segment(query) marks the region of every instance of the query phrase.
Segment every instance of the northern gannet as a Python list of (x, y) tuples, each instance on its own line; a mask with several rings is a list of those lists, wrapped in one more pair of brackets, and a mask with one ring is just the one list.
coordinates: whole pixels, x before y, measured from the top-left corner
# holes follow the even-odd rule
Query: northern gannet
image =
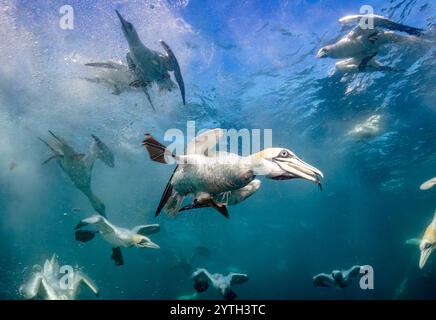
[[(120, 247), (125, 247), (129, 248), (134, 246), (140, 248), (148, 248), (159, 249), (160, 247), (149, 239), (148, 235), (156, 233), (160, 230), (160, 226), (157, 224), (136, 226), (132, 229), (121, 228), (114, 225), (101, 215), (96, 214), (80, 221), (75, 228), (75, 236), (77, 241), (86, 242), (94, 238), (95, 234), (99, 233), (103, 238), (106, 241), (111, 244), (113, 248), (111, 257), (114, 261), (116, 265), (123, 265), (124, 263)], [(85, 227), (90, 227), (92, 230), (81, 230)]]
[(221, 294), (224, 298), (228, 300), (232, 300), (237, 297), (236, 293), (230, 288), (236, 284), (240, 284), (244, 283), (248, 281), (248, 276), (245, 274), (232, 272), (225, 276), (221, 274), (216, 273), (211, 275), (206, 269), (200, 268), (195, 271), (192, 275), (194, 282), (194, 287), (197, 292), (203, 292), (207, 290), (210, 285)]
[[(42, 268), (38, 265), (33, 267), (38, 270), (34, 272), (28, 281), (21, 286), (19, 292), (27, 299), (60, 300), (75, 300), (80, 288), (89, 288), (98, 297), (99, 291), (95, 284), (83, 273), (79, 269), (75, 268), (72, 275), (60, 272), (60, 266), (56, 255), (53, 255), (50, 260), (46, 260)], [(67, 282), (62, 278), (68, 275)]]
[(335, 287), (344, 288), (350, 285), (353, 279), (359, 275), (362, 266), (354, 266), (349, 269), (340, 271), (338, 270), (333, 270), (330, 274), (322, 273), (317, 275), (313, 277), (313, 285), (317, 287)]
[(89, 154), (87, 155), (79, 153), (62, 138), (56, 135), (49, 130), (49, 132), (53, 138), (50, 142), (44, 140), (39, 138), (53, 153), (53, 155), (42, 163), (45, 164), (54, 159), (62, 169), (69, 177), (73, 183), (89, 200), (94, 209), (101, 215), (105, 215), (105, 204), (92, 192), (91, 185), (92, 170), (96, 159), (99, 159), (108, 166), (112, 168), (114, 167), (114, 156), (107, 146), (96, 136), (92, 134), (93, 142), (90, 147)]
[(156, 212), (157, 217), (163, 208), (169, 215), (176, 215), (182, 207), (183, 201), (186, 196), (195, 196), (202, 193), (212, 195), (208, 199), (209, 204), (214, 208), (220, 208), (219, 212), (225, 214), (223, 208), (226, 204), (215, 200), (225, 192), (233, 192), (245, 187), (253, 181), (258, 174), (263, 174), (266, 178), (276, 180), (284, 180), (302, 178), (316, 183), (321, 187), (320, 179), (324, 176), (321, 171), (298, 158), (292, 151), (282, 148), (268, 148), (249, 156), (243, 157), (233, 153), (221, 152), (211, 153), (210, 149), (215, 146), (225, 133), (223, 129), (213, 129), (199, 135), (190, 142), (187, 147), (187, 155), (174, 155), (163, 145), (146, 132), (143, 143), (150, 156), (151, 160), (162, 163), (169, 163), (173, 161), (178, 163), (166, 187)]
[[(359, 23), (352, 31), (335, 43), (324, 47), (319, 50), (317, 54), (317, 58), (324, 58), (329, 57), (335, 59), (346, 59), (336, 63), (336, 69), (341, 72), (389, 71), (399, 71), (399, 69), (385, 66), (373, 59), (383, 47), (388, 44), (397, 43), (408, 41), (415, 41), (417, 36), (422, 35), (423, 29), (416, 28), (396, 23), (384, 17), (377, 15), (372, 15), (368, 16), (362, 15), (352, 15), (341, 18), (338, 22), (345, 24), (357, 23), (363, 19), (373, 19), (374, 24), (374, 28), (362, 28)], [(399, 34), (394, 31), (406, 32), (409, 36)]]
[(185, 104), (185, 90), (184, 83), (179, 64), (173, 52), (167, 43), (161, 40), (160, 43), (165, 50), (165, 54), (157, 52), (146, 47), (141, 41), (133, 24), (124, 19), (118, 11), (115, 11), (121, 23), (122, 30), (129, 46), (129, 53), (127, 53), (126, 58), (129, 69), (134, 73), (136, 86), (143, 88), (151, 105), (155, 109), (148, 92), (148, 87), (155, 81), (161, 90), (166, 90), (170, 91), (176, 87), (171, 78), (169, 72), (173, 72), (181, 93), (183, 104)]

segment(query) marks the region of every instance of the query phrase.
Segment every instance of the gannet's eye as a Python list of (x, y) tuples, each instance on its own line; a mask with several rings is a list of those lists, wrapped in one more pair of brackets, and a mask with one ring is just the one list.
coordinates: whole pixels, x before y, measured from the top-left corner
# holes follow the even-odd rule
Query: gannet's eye
[(424, 243), (424, 247), (423, 245), (424, 249), (428, 249), (433, 245), (431, 243), (428, 242)]
[(286, 150), (284, 149), (280, 151), (279, 157), (284, 158), (292, 157), (291, 156), (291, 154)]

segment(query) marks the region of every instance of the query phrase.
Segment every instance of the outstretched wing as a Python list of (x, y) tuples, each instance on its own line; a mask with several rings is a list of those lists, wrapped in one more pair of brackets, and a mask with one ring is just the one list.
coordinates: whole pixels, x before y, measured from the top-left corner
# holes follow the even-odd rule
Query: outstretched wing
[(160, 231), (160, 225), (158, 224), (152, 224), (150, 225), (146, 225), (136, 226), (133, 230), (133, 232), (141, 235), (146, 236), (156, 233)]
[(313, 285), (316, 287), (334, 287), (336, 286), (336, 282), (333, 278), (332, 275), (325, 274), (324, 272), (313, 277)]
[(90, 147), (90, 154), (89, 159), (94, 159), (98, 158), (108, 166), (111, 168), (115, 167), (114, 166), (114, 156), (112, 152), (107, 146), (107, 145), (100, 140), (96, 135), (92, 134), (91, 135), (93, 139), (93, 142)]
[(98, 288), (92, 280), (86, 275), (80, 271), (75, 271), (74, 273), (73, 292), (73, 296), (74, 298), (77, 294), (79, 289), (88, 287), (97, 297), (99, 293), (99, 292)]
[(210, 284), (214, 283), (213, 282), (213, 278), (211, 274), (205, 269), (203, 268), (199, 268), (192, 274), (192, 278), (197, 281), (206, 281)]
[(424, 30), (422, 29), (409, 26), (397, 23), (385, 17), (378, 15), (365, 15), (359, 14), (357, 15), (350, 15), (342, 18), (338, 21), (342, 24), (346, 24), (357, 23), (363, 19), (367, 19), (372, 18), (374, 23), (374, 27), (384, 28), (385, 29), (403, 32), (413, 35), (417, 36), (421, 35)]
[(167, 54), (166, 58), (167, 66), (170, 71), (174, 71), (174, 75), (178, 84), (181, 93), (182, 99), (184, 105), (186, 104), (185, 97), (185, 90), (184, 81), (181, 72), (179, 64), (173, 52), (167, 43), (162, 40), (160, 42)]
[(52, 131), (48, 130), (49, 134), (50, 133), (54, 139), (54, 144), (50, 144), (51, 146), (52, 151), (55, 150), (58, 152), (54, 152), (61, 154), (66, 157), (71, 157), (78, 153), (66, 142), (66, 140), (59, 136), (55, 135)]
[(99, 68), (112, 69), (121, 71), (125, 71), (127, 67), (124, 65), (123, 64), (110, 61), (106, 62), (102, 62), (86, 63), (85, 66), (95, 67)]
[(247, 282), (249, 278), (248, 277), (246, 274), (236, 273), (230, 273), (229, 275), (230, 279), (230, 283), (231, 285), (240, 284)]
[(224, 130), (220, 128), (216, 128), (211, 130), (206, 131), (198, 135), (189, 142), (187, 146), (187, 150), (186, 154), (191, 154), (208, 155), (210, 149), (218, 144), (220, 139), (224, 136)]
[(27, 283), (23, 284), (20, 288), (20, 292), (24, 297), (26, 299), (32, 299), (37, 297), (41, 289), (40, 287), (41, 287), (43, 276), (39, 272), (35, 274), (34, 274)]
[(204, 269), (198, 269), (193, 273), (192, 277), (194, 281), (194, 287), (197, 292), (203, 292), (207, 290), (209, 286), (209, 285), (213, 284), (213, 280), (212, 277), (208, 271)]
[(97, 214), (93, 215), (80, 221), (75, 228), (75, 230), (77, 230), (82, 228), (86, 226), (91, 226), (103, 233), (113, 233), (115, 230), (110, 222), (102, 216)]

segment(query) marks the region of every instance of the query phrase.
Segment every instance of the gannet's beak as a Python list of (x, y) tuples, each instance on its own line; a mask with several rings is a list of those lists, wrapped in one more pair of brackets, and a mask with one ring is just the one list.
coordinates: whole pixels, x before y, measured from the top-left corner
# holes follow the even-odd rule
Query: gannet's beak
[(419, 268), (422, 269), (425, 265), (429, 257), (435, 248), (435, 246), (429, 243), (425, 243), (420, 247), (421, 251), (419, 263)]
[(138, 244), (139, 247), (144, 248), (160, 249), (160, 246), (157, 244), (153, 242), (148, 238), (144, 237)]
[(318, 58), (326, 58), (327, 56), (327, 50), (325, 48), (321, 48), (318, 52), (316, 56)]
[(283, 158), (281, 157), (275, 157), (271, 160), (275, 163), (283, 170), (283, 174), (278, 176), (272, 177), (272, 179), (279, 180), (285, 180), (289, 179), (300, 178), (312, 181), (318, 184), (321, 190), (322, 190), (321, 180), (324, 176), (322, 172), (318, 169), (306, 163), (296, 156)]
[(116, 10), (115, 11), (119, 19), (123, 26), (127, 24), (127, 22), (122, 16), (119, 12), (120, 11)]
[(119, 10), (115, 10), (116, 13), (122, 25), (122, 31), (128, 34), (128, 33), (132, 32), (132, 24), (123, 18), (121, 14), (117, 11)]

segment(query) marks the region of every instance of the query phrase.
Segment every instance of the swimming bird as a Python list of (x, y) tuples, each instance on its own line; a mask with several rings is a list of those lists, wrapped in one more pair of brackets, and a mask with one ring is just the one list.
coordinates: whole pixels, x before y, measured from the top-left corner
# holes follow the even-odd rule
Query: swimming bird
[(127, 65), (118, 62), (110, 61), (105, 62), (96, 62), (86, 63), (85, 66), (91, 67), (95, 69), (96, 73), (94, 78), (85, 78), (87, 81), (101, 84), (108, 88), (112, 90), (112, 94), (117, 95), (126, 92), (141, 89), (140, 84), (137, 80), (134, 73), (131, 71)]
[(343, 270), (341, 271), (337, 270), (333, 270), (330, 274), (322, 273), (317, 275), (313, 277), (313, 285), (317, 287), (335, 287), (344, 288), (349, 286), (354, 278), (356, 278), (360, 273), (361, 266), (356, 265), (347, 270)]
[(229, 191), (216, 195), (215, 197), (210, 194), (206, 193), (200, 193), (195, 195), (194, 199), (192, 203), (184, 206), (178, 211), (181, 212), (187, 210), (195, 209), (199, 208), (212, 207), (222, 213), (225, 217), (229, 217), (227, 206), (231, 205), (235, 205), (245, 200), (255, 193), (259, 189), (261, 185), (261, 180), (255, 179), (244, 187), (233, 191)]
[(203, 292), (207, 290), (210, 285), (220, 293), (224, 298), (228, 300), (232, 300), (237, 297), (236, 293), (231, 289), (231, 286), (244, 283), (248, 281), (248, 276), (245, 274), (232, 272), (225, 276), (221, 274), (216, 273), (212, 275), (206, 269), (200, 268), (195, 271), (192, 276), (194, 283), (194, 287), (197, 292)]
[(381, 117), (380, 115), (371, 115), (369, 118), (362, 123), (358, 124), (351, 130), (347, 133), (347, 135), (352, 136), (359, 139), (367, 139), (372, 138), (376, 136), (380, 133), (381, 129), (380, 127)]
[(431, 189), (435, 184), (436, 186), (436, 177), (434, 177), (430, 179), (421, 184), (420, 189), (421, 190), (427, 190)]
[[(214, 147), (225, 134), (225, 130), (217, 128), (200, 134), (187, 145), (187, 155), (175, 155), (146, 132), (143, 144), (149, 153), (151, 160), (162, 163), (178, 162), (178, 163), (166, 187), (156, 212), (157, 217), (163, 208), (169, 215), (176, 215), (182, 207), (183, 200), (187, 196), (195, 196), (201, 193), (213, 195), (208, 200), (209, 204), (214, 208), (227, 206), (216, 201), (217, 197), (226, 192), (233, 192), (245, 187), (254, 180), (257, 174), (263, 174), (266, 178), (276, 180), (284, 180), (302, 178), (316, 183), (321, 187), (320, 180), (323, 176), (322, 172), (298, 158), (292, 151), (282, 148), (269, 148), (245, 157), (233, 153), (221, 152), (211, 153), (210, 148)], [(219, 212), (225, 215), (225, 211), (220, 208)]]
[[(345, 72), (386, 71), (399, 71), (399, 69), (385, 66), (373, 59), (383, 47), (388, 44), (410, 41), (415, 41), (417, 36), (421, 35), (424, 30), (408, 26), (394, 22), (384, 17), (377, 15), (365, 16), (367, 15), (352, 15), (344, 17), (339, 20), (341, 24), (348, 24), (355, 23), (364, 19), (373, 19), (374, 24), (374, 28), (361, 28), (360, 24), (357, 26), (345, 36), (335, 43), (325, 46), (318, 51), (317, 58), (324, 58), (328, 57), (336, 59), (347, 59), (337, 63), (336, 67), (338, 71)], [(395, 32), (396, 31), (404, 32), (409, 34), (409, 36), (402, 35)]]
[(50, 260), (47, 259), (42, 269), (39, 265), (33, 267), (38, 270), (33, 273), (29, 280), (20, 287), (20, 293), (27, 299), (60, 300), (74, 300), (79, 292), (79, 289), (84, 288), (89, 288), (97, 297), (100, 291), (88, 276), (81, 272), (79, 269), (75, 268), (72, 274), (66, 273), (61, 273), (60, 266), (56, 255), (54, 254)]
[(417, 245), (419, 246), (420, 252), (419, 268), (422, 269), (425, 265), (432, 252), (435, 250), (436, 246), (436, 209), (433, 219), (426, 229), (422, 238), (423, 239), (415, 239), (417, 238), (407, 240), (405, 244)]
[(133, 24), (124, 19), (116, 9), (116, 13), (121, 23), (122, 30), (129, 46), (129, 51), (126, 56), (128, 67), (134, 74), (136, 79), (132, 85), (141, 87), (146, 95), (153, 109), (155, 109), (148, 91), (148, 89), (154, 81), (158, 86), (162, 90), (170, 91), (176, 87), (170, 76), (169, 72), (174, 72), (174, 76), (178, 85), (182, 98), (183, 104), (186, 104), (185, 97), (185, 88), (183, 79), (179, 64), (172, 50), (164, 40), (159, 40), (166, 53), (160, 53), (146, 47), (141, 41)]
[(101, 215), (105, 215), (105, 205), (93, 192), (91, 188), (91, 183), (92, 171), (95, 161), (99, 159), (108, 166), (112, 168), (114, 167), (114, 156), (107, 146), (95, 135), (91, 135), (93, 139), (88, 155), (83, 154), (76, 151), (62, 138), (49, 130), (49, 132), (53, 138), (52, 141), (48, 142), (40, 138), (38, 139), (41, 141), (53, 152), (53, 155), (41, 164), (46, 164), (52, 160), (55, 160), (61, 168), (69, 177), (73, 183), (89, 200), (94, 209)]
[[(134, 246), (140, 248), (149, 248), (158, 249), (160, 248), (156, 243), (152, 242), (148, 236), (149, 235), (159, 232), (160, 228), (159, 224), (143, 225), (136, 226), (132, 229), (121, 228), (114, 225), (101, 215), (96, 214), (80, 221), (75, 228), (75, 239), (82, 242), (87, 242), (93, 239), (98, 232), (105, 240), (113, 246), (111, 259), (113, 259), (116, 265), (123, 265), (124, 263), (123, 257), (121, 251), (121, 247), (129, 248)], [(83, 227), (91, 227), (91, 230), (82, 230)]]

